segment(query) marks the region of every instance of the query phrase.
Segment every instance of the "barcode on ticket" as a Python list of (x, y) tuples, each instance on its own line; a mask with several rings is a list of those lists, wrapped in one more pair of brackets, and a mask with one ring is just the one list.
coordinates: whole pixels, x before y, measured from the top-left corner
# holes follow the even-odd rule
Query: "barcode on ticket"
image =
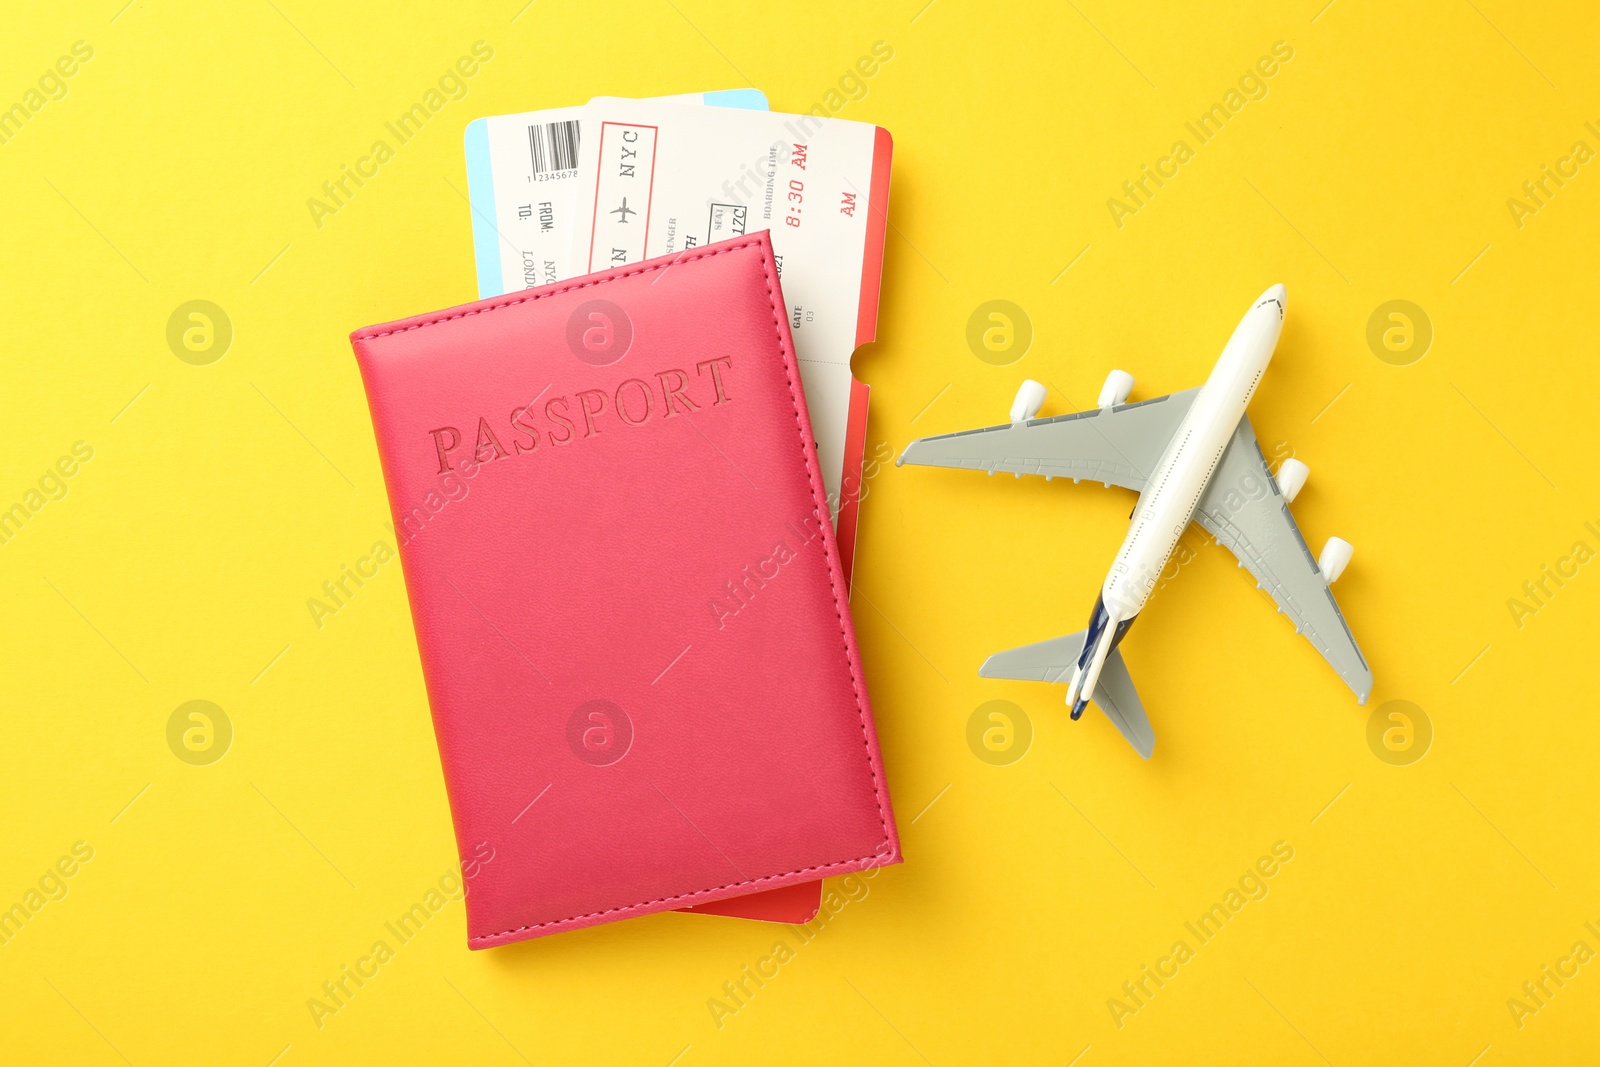
[(576, 170), (579, 145), (579, 121), (573, 120), (531, 125), (528, 129), (533, 176), (536, 180), (546, 174)]

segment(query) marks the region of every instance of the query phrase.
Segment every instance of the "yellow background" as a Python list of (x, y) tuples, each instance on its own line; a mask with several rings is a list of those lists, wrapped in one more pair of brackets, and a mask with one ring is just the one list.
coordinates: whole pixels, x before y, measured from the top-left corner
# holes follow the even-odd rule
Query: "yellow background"
[[(1518, 627), (1506, 602), (1582, 540), (1599, 550), (1594, 293), (1600, 176), (1592, 162), (1519, 228), (1505, 203), (1600, 121), (1593, 9), (1489, 0), (1248, 4), (745, 3), (551, 0), (355, 7), (298, 0), (7, 5), (0, 103), (11, 103), (80, 39), (95, 55), (0, 151), (4, 230), (1, 507), (10, 507), (79, 439), (95, 454), (0, 552), (4, 702), (0, 907), (10, 907), (78, 840), (95, 854), (0, 952), (0, 1058), (9, 1063), (819, 1063), (1588, 1063), (1600, 1038), (1600, 964), (1590, 962), (1520, 1027), (1506, 1003), (1600, 925), (1594, 677), (1600, 566), (1591, 562)], [(455, 854), (401, 577), (392, 564), (318, 630), (305, 602), (388, 534), (384, 492), (348, 330), (475, 295), (460, 132), (472, 117), (619, 96), (759, 85), (777, 110), (808, 110), (880, 39), (895, 53), (836, 113), (890, 128), (896, 148), (879, 341), (856, 358), (874, 388), (870, 441), (896, 452), (913, 436), (999, 422), (1024, 375), (1051, 383), (1047, 414), (1089, 404), (1112, 365), (1137, 375), (1136, 399), (1196, 385), (1252, 297), (1280, 279), (1289, 287), (1288, 326), (1250, 414), (1265, 445), (1292, 449), (1314, 472), (1295, 510), (1315, 550), (1332, 533), (1357, 546), (1338, 597), (1378, 679), (1365, 710), (1217, 547), (1202, 545), (1123, 645), (1159, 738), (1154, 760), (1141, 763), (1096, 711), (1069, 723), (1057, 688), (977, 678), (988, 652), (1081, 629), (1132, 502), (1122, 490), (889, 466), (868, 482), (853, 604), (906, 853), (719, 1028), (706, 1003), (792, 931), (676, 913), (471, 954), (453, 902), (319, 1030), (305, 1004), (444, 874)], [(305, 204), (480, 39), (495, 56), (344, 208), (317, 228)], [(997, 368), (967, 349), (967, 317), (991, 298), (1024, 307), (1035, 337), (1022, 360)], [(167, 347), (167, 317), (193, 298), (224, 307), (236, 335), (221, 361), (193, 367)], [(1424, 359), (1394, 367), (1367, 347), (1367, 318), (1392, 298), (1423, 307), (1436, 334)], [(1032, 722), (1032, 748), (1008, 766), (986, 764), (967, 745), (968, 718), (989, 699), (1012, 700)], [(167, 747), (168, 716), (194, 698), (223, 707), (235, 733), (221, 761), (192, 767)], [(1420, 706), (1435, 732), (1424, 759), (1394, 767), (1368, 747), (1368, 713), (1392, 699)], [(1184, 930), (1280, 840), (1295, 854), (1209, 945)], [(1208, 145), (1184, 130), (1281, 39), (1295, 54)], [(1119, 229), (1105, 202), (1182, 137), (1196, 157)], [(1106, 1003), (1182, 938), (1196, 957), (1120, 1027)]]

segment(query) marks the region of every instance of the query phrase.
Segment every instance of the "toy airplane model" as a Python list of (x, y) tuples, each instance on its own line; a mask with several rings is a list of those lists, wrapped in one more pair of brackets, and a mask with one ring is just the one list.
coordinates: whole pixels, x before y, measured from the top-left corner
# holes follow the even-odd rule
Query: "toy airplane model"
[(1205, 383), (1197, 388), (1128, 405), (1133, 378), (1121, 369), (1110, 372), (1099, 397), (1099, 410), (1035, 419), (1047, 392), (1042, 384), (1025, 380), (1014, 401), (1009, 424), (913, 440), (896, 463), (905, 463), (1091, 480), (1140, 492), (1125, 540), (1106, 577), (1086, 631), (994, 654), (979, 668), (981, 676), (1066, 683), (1071, 716), (1076, 721), (1092, 698), (1144, 759), (1151, 756), (1155, 737), (1117, 647), (1146, 603), (1190, 521), (1196, 521), (1237, 557), (1364, 704), (1372, 687), (1372, 674), (1329, 589), (1352, 557), (1351, 544), (1331, 536), (1319, 558), (1313, 558), (1288, 506), (1308, 479), (1308, 467), (1288, 458), (1273, 478), (1245, 411), (1280, 338), (1285, 310), (1285, 289), (1280, 283), (1265, 291), (1240, 321)]

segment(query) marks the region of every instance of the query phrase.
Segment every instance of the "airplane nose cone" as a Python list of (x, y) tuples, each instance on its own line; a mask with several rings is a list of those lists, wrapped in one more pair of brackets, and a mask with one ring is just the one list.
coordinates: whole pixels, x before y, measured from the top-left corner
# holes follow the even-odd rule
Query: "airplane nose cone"
[(1286, 287), (1280, 283), (1271, 287), (1263, 293), (1256, 303), (1256, 307), (1271, 303), (1276, 305), (1280, 320), (1284, 317), (1286, 306)]

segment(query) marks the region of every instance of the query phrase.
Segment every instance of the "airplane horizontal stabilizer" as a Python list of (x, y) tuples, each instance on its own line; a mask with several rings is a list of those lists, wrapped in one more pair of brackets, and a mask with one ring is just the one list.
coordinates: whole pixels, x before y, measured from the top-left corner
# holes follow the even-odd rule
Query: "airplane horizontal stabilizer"
[[(1063, 684), (1067, 682), (1081, 652), (1086, 630), (1071, 635), (995, 653), (980, 667), (979, 676)], [(1104, 664), (1092, 699), (1142, 757), (1149, 760), (1153, 752), (1154, 734), (1119, 649), (1113, 649)]]

